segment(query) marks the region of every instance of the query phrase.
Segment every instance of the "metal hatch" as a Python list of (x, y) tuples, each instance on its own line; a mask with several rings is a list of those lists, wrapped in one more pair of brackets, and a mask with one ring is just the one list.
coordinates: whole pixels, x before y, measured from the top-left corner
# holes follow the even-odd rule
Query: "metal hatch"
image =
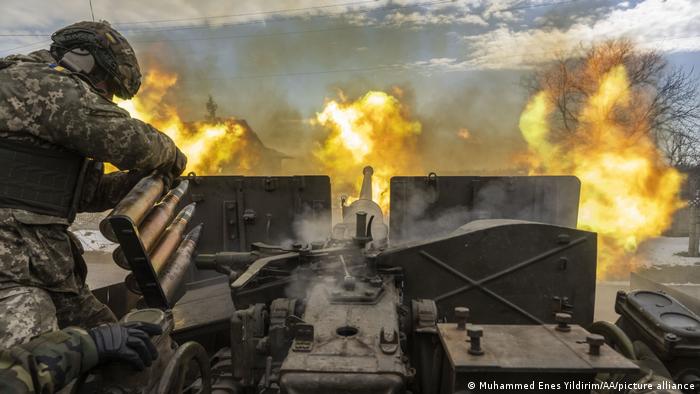
[(273, 177), (257, 176), (196, 176), (191, 178), (190, 191), (183, 200), (182, 204), (197, 202), (197, 208), (191, 221), (192, 225), (206, 222), (198, 247), (198, 253), (215, 253), (225, 251), (249, 251), (251, 243), (258, 242), (280, 244), (291, 241), (300, 231), (300, 227), (304, 222), (314, 224), (307, 227), (319, 233), (322, 239), (330, 233), (331, 223), (331, 209), (330, 180), (328, 176), (277, 176)]

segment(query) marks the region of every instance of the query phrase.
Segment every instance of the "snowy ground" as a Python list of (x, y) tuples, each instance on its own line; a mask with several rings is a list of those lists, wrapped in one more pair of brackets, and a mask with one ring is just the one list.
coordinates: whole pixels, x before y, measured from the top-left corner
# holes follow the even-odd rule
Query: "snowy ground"
[(103, 237), (99, 230), (93, 229), (77, 229), (73, 228), (72, 231), (79, 239), (85, 251), (83, 256), (88, 266), (88, 275), (86, 280), (89, 286), (93, 289), (99, 288), (122, 282), (129, 272), (119, 267), (112, 260), (112, 252), (118, 245)]
[(648, 278), (673, 287), (700, 299), (700, 257), (686, 257), (688, 246), (688, 237), (673, 238), (669, 237), (659, 237), (649, 240), (640, 246), (639, 253), (647, 267), (637, 270), (640, 274)]
[(106, 239), (98, 230), (88, 229), (84, 229), (82, 230), (73, 230), (73, 233), (77, 235), (85, 251), (111, 253), (118, 245)]
[[(681, 254), (687, 253), (688, 247), (688, 237), (657, 237), (646, 241), (640, 245), (637, 254), (642, 265), (637, 271), (641, 276), (683, 292), (700, 300), (700, 258), (685, 257)], [(630, 282), (598, 282), (596, 296), (596, 309), (595, 314), (596, 320), (603, 320), (614, 321), (617, 317), (614, 311), (614, 303), (616, 290), (629, 290)]]
[(679, 254), (688, 252), (688, 237), (657, 237), (646, 241), (640, 245), (638, 253), (649, 266), (695, 266), (700, 267), (700, 257), (685, 257)]

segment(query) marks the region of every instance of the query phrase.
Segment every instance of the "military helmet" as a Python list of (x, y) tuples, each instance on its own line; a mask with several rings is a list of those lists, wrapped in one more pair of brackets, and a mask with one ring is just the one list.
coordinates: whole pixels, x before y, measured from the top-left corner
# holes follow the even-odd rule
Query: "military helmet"
[(94, 57), (95, 61), (108, 75), (115, 95), (123, 99), (128, 99), (132, 97), (138, 92), (141, 82), (141, 74), (138, 62), (133, 49), (126, 39), (106, 21), (94, 22), (84, 21), (70, 25), (55, 32), (51, 37), (53, 42), (50, 50), (54, 58), (61, 59), (69, 51), (79, 48), (86, 50)]

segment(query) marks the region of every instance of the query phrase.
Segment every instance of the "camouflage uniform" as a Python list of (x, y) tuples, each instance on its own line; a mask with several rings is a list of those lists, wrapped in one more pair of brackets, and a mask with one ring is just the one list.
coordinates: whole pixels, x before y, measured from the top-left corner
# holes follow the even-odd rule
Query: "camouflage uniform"
[(16, 346), (11, 349), (0, 350), (0, 392), (5, 394), (22, 393), (54, 393), (98, 364), (98, 353), (94, 342), (86, 331), (72, 327), (64, 330), (47, 333), (25, 344)]
[[(175, 160), (178, 150), (171, 139), (148, 124), (131, 118), (127, 112), (99, 94), (93, 86), (75, 74), (54, 65), (55, 61), (48, 51), (43, 50), (26, 55), (15, 55), (0, 59), (0, 140), (17, 141), (41, 148), (65, 149), (91, 159), (79, 200), (78, 211), (99, 212), (113, 207), (144, 174), (167, 165)], [(11, 208), (0, 208), (0, 347), (11, 347), (43, 332), (70, 325), (90, 326), (114, 320), (114, 315), (93, 296), (85, 282), (86, 268), (81, 256), (80, 244), (67, 230), (70, 223), (67, 219)], [(123, 170), (140, 170), (103, 175), (102, 162), (109, 162)]]

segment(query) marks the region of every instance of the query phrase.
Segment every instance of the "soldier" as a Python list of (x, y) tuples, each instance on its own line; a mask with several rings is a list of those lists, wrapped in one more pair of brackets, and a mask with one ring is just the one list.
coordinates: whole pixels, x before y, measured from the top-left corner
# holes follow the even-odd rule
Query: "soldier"
[(135, 322), (121, 325), (114, 323), (101, 325), (88, 330), (72, 327), (43, 334), (27, 343), (5, 350), (0, 349), (0, 392), (8, 394), (17, 393), (52, 393), (56, 392), (81, 375), (98, 365), (114, 361), (126, 362), (138, 370), (142, 370), (158, 357), (158, 352), (148, 336), (162, 333), (160, 326), (148, 323)]
[[(79, 241), (67, 230), (77, 212), (99, 212), (113, 207), (138, 180), (154, 171), (161, 173), (168, 183), (182, 172), (186, 164), (186, 158), (169, 137), (147, 124), (135, 119), (111, 101), (113, 95), (127, 100), (136, 94), (140, 86), (141, 76), (136, 57), (129, 43), (106, 22), (79, 22), (53, 33), (51, 49), (0, 58), (0, 199), (0, 347), (10, 347), (42, 333), (73, 325), (88, 327), (116, 320), (111, 311), (94, 297), (85, 283), (86, 269)], [(102, 162), (108, 162), (127, 172), (104, 174)]]

